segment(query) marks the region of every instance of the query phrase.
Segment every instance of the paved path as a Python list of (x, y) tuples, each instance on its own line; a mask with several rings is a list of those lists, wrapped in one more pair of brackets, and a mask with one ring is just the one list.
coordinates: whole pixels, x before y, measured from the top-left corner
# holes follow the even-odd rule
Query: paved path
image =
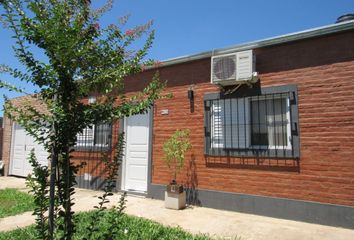
[[(207, 233), (218, 236), (229, 237), (240, 236), (242, 240), (264, 240), (268, 239), (277, 240), (354, 240), (354, 230), (326, 226), (260, 216), (200, 207), (193, 207), (180, 211), (165, 209), (163, 201), (150, 199), (139, 197), (129, 196), (128, 199), (126, 212), (129, 214), (154, 220), (166, 225), (175, 226), (179, 226), (193, 233)], [(93, 205), (97, 204), (97, 197), (101, 192), (81, 189), (77, 189), (75, 197), (76, 204), (74, 206), (75, 211), (80, 211), (91, 210)], [(25, 213), (21, 215), (0, 219), (0, 231), (6, 231), (12, 229), (29, 225), (35, 222), (31, 213)], [(8, 187), (25, 189), (24, 179), (9, 177), (0, 177), (0, 189)], [(117, 204), (119, 198), (119, 194), (115, 194), (110, 201)]]

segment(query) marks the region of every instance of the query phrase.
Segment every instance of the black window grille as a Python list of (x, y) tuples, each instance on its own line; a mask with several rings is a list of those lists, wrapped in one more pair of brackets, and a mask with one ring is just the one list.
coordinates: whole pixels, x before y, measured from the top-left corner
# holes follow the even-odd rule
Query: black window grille
[(205, 98), (205, 154), (211, 156), (269, 157), (276, 158), (299, 158), (299, 148), (297, 110), (297, 94), (295, 86), (292, 86), (287, 89), (283, 87), (275, 88), (267, 88), (255, 95), (249, 95), (237, 96), (217, 94), (208, 94)]
[(86, 128), (81, 132), (77, 135), (77, 140), (75, 148), (78, 151), (87, 151), (85, 150), (94, 151), (102, 151), (107, 150), (111, 148), (112, 130), (112, 125), (108, 123), (100, 123), (102, 124), (98, 124), (90, 126)]

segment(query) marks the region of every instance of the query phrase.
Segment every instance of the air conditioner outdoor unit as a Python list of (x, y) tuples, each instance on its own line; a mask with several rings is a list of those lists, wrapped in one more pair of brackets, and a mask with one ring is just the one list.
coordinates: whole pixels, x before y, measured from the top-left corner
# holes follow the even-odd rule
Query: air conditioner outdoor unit
[(229, 54), (221, 55), (212, 57), (211, 66), (211, 83), (216, 84), (225, 85), (233, 85), (245, 83), (253, 83), (258, 80), (257, 76), (257, 72), (255, 72), (255, 57), (252, 50), (245, 51)]

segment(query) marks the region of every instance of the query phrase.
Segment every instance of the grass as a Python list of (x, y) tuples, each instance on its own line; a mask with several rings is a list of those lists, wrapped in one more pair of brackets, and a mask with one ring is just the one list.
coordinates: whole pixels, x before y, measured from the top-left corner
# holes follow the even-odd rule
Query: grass
[(0, 218), (4, 218), (3, 217), (16, 215), (27, 211), (31, 211), (33, 210), (35, 206), (33, 201), (33, 197), (27, 193), (21, 192), (15, 189), (5, 188), (7, 189), (4, 189), (0, 190)]
[[(163, 226), (162, 224), (149, 220), (124, 214), (120, 219), (118, 223), (113, 230), (108, 230), (112, 218), (117, 218), (117, 212), (115, 211), (106, 210), (100, 220), (93, 224), (99, 229), (91, 239), (103, 239), (102, 234), (106, 232), (111, 231), (115, 233), (112, 239), (141, 240), (139, 239), (150, 240), (221, 240), (225, 238), (213, 238), (207, 235), (194, 235), (180, 228)], [(30, 195), (14, 189), (7, 189), (3, 190), (0, 190), (0, 217), (15, 215), (27, 211), (33, 210), (34, 206), (33, 199)], [(0, 232), (0, 240), (18, 240), (27, 239), (25, 240), (37, 239), (35, 225), (24, 228), (19, 228), (15, 230), (6, 232)], [(80, 240), (85, 238), (90, 221), (94, 211), (75, 214), (75, 220), (76, 232), (74, 235), (73, 240)], [(239, 240), (239, 237), (235, 236), (235, 237), (225, 239), (232, 240)]]
[[(113, 239), (123, 239), (136, 240), (140, 239), (149, 240), (195, 240), (210, 240), (211, 238), (205, 235), (193, 235), (185, 231), (180, 228), (168, 227), (153, 221), (128, 215), (124, 214), (115, 230), (116, 233)], [(0, 240), (18, 240), (27, 239), (25, 240), (35, 239), (35, 230), (34, 225), (28, 227), (7, 232), (0, 232)], [(83, 239), (87, 232), (87, 226), (88, 226), (90, 217), (93, 213), (93, 211), (76, 214), (76, 232), (73, 239), (76, 240)], [(94, 238), (95, 239), (101, 239), (99, 234), (105, 232), (108, 226), (108, 221), (110, 218), (107, 213), (106, 213), (102, 220), (97, 223), (100, 230)]]

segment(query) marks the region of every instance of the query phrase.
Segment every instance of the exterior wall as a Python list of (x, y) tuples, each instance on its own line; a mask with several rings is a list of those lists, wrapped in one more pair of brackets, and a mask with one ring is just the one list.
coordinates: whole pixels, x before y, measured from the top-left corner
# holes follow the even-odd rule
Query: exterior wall
[(2, 160), (2, 153), (3, 137), (3, 119), (4, 118), (0, 117), (0, 160)]
[[(79, 187), (99, 189), (103, 186), (103, 180), (106, 173), (105, 165), (102, 161), (102, 156), (103, 156), (101, 152), (85, 151), (76, 151), (72, 153), (73, 157), (73, 163), (80, 165), (79, 164), (85, 163), (81, 169), (80, 167), (78, 174), (78, 178), (77, 178)], [(4, 117), (3, 120), (4, 124), (3, 133), (3, 148), (1, 152), (5, 166), (4, 173), (5, 176), (9, 174), (9, 170), (11, 154), (12, 128), (13, 122), (8, 117)], [(45, 105), (28, 95), (26, 96), (15, 98), (11, 100), (14, 105), (18, 107), (24, 106), (24, 104), (29, 104), (35, 107), (38, 111), (49, 114), (46, 109)], [(113, 158), (115, 153), (114, 145), (117, 141), (119, 124), (117, 122), (112, 125), (112, 147), (105, 152), (109, 159)], [(87, 99), (84, 99), (82, 102), (87, 103)], [(2, 134), (2, 130), (0, 127), (0, 134)]]
[[(12, 129), (13, 123), (8, 117), (4, 116), (3, 121), (3, 140), (2, 159), (5, 165), (4, 172), (5, 177), (9, 174), (9, 170), (11, 154)], [(38, 112), (49, 114), (49, 113), (46, 108), (47, 107), (36, 98), (31, 95), (27, 95), (25, 96), (19, 97), (12, 99), (11, 98), (12, 105), (20, 109), (22, 108), (23, 109), (25, 105), (33, 106)]]
[(119, 129), (119, 125), (117, 120), (116, 122), (112, 124), (112, 146), (108, 149), (102, 152), (94, 151), (88, 151), (78, 150), (72, 153), (73, 158), (72, 162), (76, 165), (84, 164), (79, 170), (77, 174), (77, 178), (76, 179), (79, 187), (94, 189), (100, 189), (104, 187), (104, 179), (107, 174), (107, 170), (104, 162), (102, 161), (103, 157), (107, 157), (107, 158), (112, 160), (115, 156), (115, 149), (118, 137)]
[[(152, 184), (166, 184), (171, 180), (171, 176), (163, 161), (162, 145), (174, 130), (187, 128), (191, 130), (191, 140), (193, 148), (187, 157), (184, 172), (180, 174), (179, 180), (187, 186), (200, 189), (220, 191), (318, 202), (354, 206), (354, 136), (350, 133), (354, 132), (354, 49), (353, 45), (354, 31), (258, 49), (256, 49), (257, 64), (256, 69), (259, 73), (261, 87), (295, 84), (298, 88), (299, 105), (300, 143), (300, 155), (299, 166), (292, 168), (294, 161), (288, 160), (275, 161), (276, 164), (284, 164), (291, 168), (278, 169), (270, 168), (267, 159), (260, 161), (250, 158), (239, 159), (235, 158), (231, 160), (239, 163), (229, 167), (217, 167), (208, 165), (208, 159), (204, 154), (204, 107), (203, 98), (204, 94), (219, 91), (218, 87), (210, 84), (210, 59), (201, 60), (159, 68), (160, 79), (169, 83), (166, 92), (174, 93), (173, 99), (167, 99), (156, 102), (153, 123)], [(148, 71), (127, 80), (127, 91), (137, 90), (137, 86), (142, 87), (152, 75), (154, 71)], [(190, 112), (190, 103), (186, 92), (192, 84), (194, 91), (194, 112)], [(169, 115), (160, 115), (163, 109), (169, 109)], [(217, 157), (221, 162), (228, 159)]]
[[(218, 92), (218, 87), (209, 83), (210, 79), (210, 59), (206, 59), (160, 68), (160, 80), (169, 82), (165, 93), (173, 93), (173, 99), (158, 100), (154, 106), (152, 163), (151, 170), (152, 184), (167, 184), (172, 178), (162, 159), (163, 155), (162, 148), (163, 142), (177, 129), (190, 129), (193, 148), (188, 155), (184, 170), (180, 175), (178, 180), (191, 188), (301, 200), (354, 206), (354, 122), (354, 47), (353, 43), (354, 31), (322, 37), (305, 40), (274, 46), (256, 49), (257, 63), (256, 69), (259, 73), (260, 87), (264, 87), (294, 84), (298, 86), (300, 137), (300, 158), (298, 167), (293, 160), (283, 160), (275, 161), (266, 159), (262, 160), (250, 158), (240, 159), (236, 158), (230, 159), (238, 163), (228, 167), (215, 166), (208, 164), (211, 159), (204, 155), (204, 94)], [(126, 82), (126, 92), (131, 93), (143, 89), (156, 71), (150, 70), (128, 78)], [(4, 118), (4, 136), (3, 159), (5, 163), (5, 175), (8, 171), (10, 155), (11, 133), (12, 125), (10, 119)], [(194, 92), (194, 111), (191, 112), (187, 91), (192, 85)], [(287, 168), (271, 168), (270, 164), (285, 165)], [(99, 165), (91, 164), (87, 172), (92, 172)], [(163, 109), (169, 109), (169, 115), (160, 115)], [(113, 133), (117, 133), (119, 125), (115, 125)], [(229, 159), (218, 157), (213, 159), (224, 161)]]
[[(76, 151), (72, 153), (73, 157), (73, 163), (78, 164), (86, 163), (83, 167), (79, 169), (78, 176), (78, 183), (80, 187), (100, 189), (102, 186), (103, 178), (106, 172), (104, 164), (102, 161), (102, 156), (103, 156), (101, 152), (85, 151)], [(12, 131), (13, 121), (6, 117), (3, 117), (3, 123), (4, 129), (0, 128), (0, 140), (3, 139), (3, 149), (0, 148), (0, 157), (2, 154), (5, 166), (4, 171), (4, 175), (7, 176), (9, 172), (11, 153)], [(34, 107), (39, 111), (43, 113), (50, 114), (46, 109), (45, 105), (40, 102), (35, 98), (30, 95), (21, 97), (15, 98), (11, 100), (13, 105), (20, 108), (26, 104), (28, 104)], [(114, 157), (115, 152), (114, 149), (114, 145), (117, 141), (119, 124), (117, 122), (112, 125), (112, 147), (105, 152), (110, 159)], [(87, 99), (84, 99), (82, 102), (87, 103)], [(1, 133), (4, 136), (1, 139)]]
[(4, 125), (3, 132), (3, 144), (2, 155), (2, 159), (4, 162), (4, 175), (7, 176), (9, 172), (10, 157), (11, 151), (12, 130), (12, 122), (9, 118), (5, 117), (3, 119), (3, 127)]

